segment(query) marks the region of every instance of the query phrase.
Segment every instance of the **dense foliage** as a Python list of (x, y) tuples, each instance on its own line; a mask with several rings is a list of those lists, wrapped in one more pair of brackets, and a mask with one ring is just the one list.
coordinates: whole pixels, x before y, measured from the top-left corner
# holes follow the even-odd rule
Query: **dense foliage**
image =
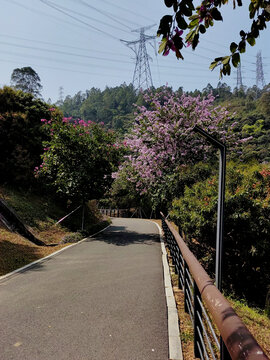
[[(209, 84), (201, 90), (196, 90), (184, 93), (193, 97), (205, 97), (211, 94), (215, 97), (213, 105), (218, 105), (225, 106), (230, 113), (231, 121), (236, 123), (235, 131), (240, 132), (242, 137), (254, 136), (252, 140), (243, 146), (243, 159), (250, 159), (255, 157), (260, 161), (269, 161), (270, 157), (270, 149), (268, 140), (270, 136), (270, 115), (269, 104), (270, 84), (261, 89), (255, 86), (248, 88), (244, 87), (232, 89), (225, 83), (219, 82), (215, 88)], [(71, 116), (75, 119), (82, 117), (86, 120), (91, 120), (97, 122), (104, 122), (106, 128), (114, 129), (122, 139), (133, 125), (135, 121), (135, 107), (131, 104), (143, 105), (148, 106), (143, 98), (143, 94), (136, 94), (132, 85), (127, 86), (126, 84), (113, 88), (107, 88), (103, 91), (94, 88), (83, 93), (79, 92), (72, 97), (68, 95), (61, 106), (65, 117)], [(177, 96), (181, 96), (184, 92), (181, 86), (175, 93)], [(159, 93), (162, 89), (152, 89), (152, 91)]]
[[(162, 17), (157, 34), (162, 35), (162, 39), (159, 52), (166, 56), (171, 50), (175, 52), (177, 58), (184, 59), (180, 50), (187, 44), (187, 46), (191, 45), (193, 50), (198, 46), (200, 36), (206, 33), (208, 28), (214, 26), (215, 22), (223, 20), (220, 9), (230, 1), (228, 0), (203, 0), (195, 9), (193, 0), (164, 0), (166, 7), (172, 7), (174, 11), (174, 15), (166, 15)], [(210, 69), (214, 69), (216, 66), (221, 65), (220, 71), (220, 75), (230, 75), (231, 71), (231, 67), (230, 62), (236, 68), (240, 62), (240, 54), (245, 52), (247, 43), (251, 46), (255, 46), (256, 40), (260, 36), (260, 32), (266, 28), (266, 24), (270, 19), (270, 1), (266, 0), (250, 0), (249, 5), (249, 17), (252, 21), (250, 31), (247, 32), (243, 30), (240, 31), (240, 43), (232, 42), (230, 46), (231, 55), (218, 57), (210, 64)], [(236, 1), (238, 6), (242, 6), (242, 0), (233, 1), (233, 6), (236, 7)], [(185, 39), (182, 36), (185, 30), (187, 33)]]
[[(225, 212), (225, 258), (224, 281), (226, 289), (263, 307), (270, 282), (269, 259), (270, 247), (269, 237), (270, 231), (270, 169), (269, 165), (229, 163), (227, 174)], [(218, 185), (218, 176), (213, 174), (205, 180), (199, 180), (190, 187), (186, 187), (183, 196), (173, 201), (170, 218), (178, 224), (181, 231), (185, 233), (189, 243), (193, 250), (208, 269), (213, 272), (214, 266), (214, 252), (216, 236), (217, 203)], [(192, 238), (196, 239), (195, 246)]]
[(227, 108), (231, 115), (232, 120), (235, 124), (235, 131), (242, 134), (242, 137), (248, 137), (252, 136), (251, 140), (243, 146), (243, 153), (242, 157), (245, 162), (251, 159), (256, 159), (261, 162), (270, 160), (270, 147), (269, 143), (270, 133), (270, 84), (266, 85), (262, 90), (254, 86), (250, 88), (243, 87), (239, 89), (235, 88), (233, 92), (230, 89), (226, 84), (219, 83), (217, 88), (213, 88), (209, 83), (201, 92), (197, 90), (189, 94), (193, 96), (204, 95), (211, 93), (216, 97), (215, 103), (223, 105)]
[(0, 183), (7, 183), (11, 185), (26, 186), (33, 184), (34, 179), (33, 172), (34, 168), (40, 161), (40, 156), (43, 151), (42, 142), (46, 138), (42, 131), (40, 119), (49, 116), (49, 105), (38, 99), (35, 99), (33, 95), (12, 89), (9, 87), (5, 87), (0, 90), (0, 175)]
[(137, 102), (140, 96), (136, 94), (134, 87), (131, 85), (122, 84), (124, 85), (112, 88), (107, 87), (103, 92), (99, 89), (95, 88), (88, 90), (84, 93), (79, 92), (72, 97), (68, 95), (60, 106), (60, 107), (66, 117), (81, 118), (85, 119), (86, 121), (90, 120), (96, 122), (103, 122), (107, 128), (111, 128), (117, 130), (122, 133), (126, 131), (134, 117), (133, 115), (134, 109), (133, 104)]
[(47, 184), (51, 184), (56, 191), (65, 195), (70, 199), (86, 202), (86, 200), (99, 198), (110, 185), (112, 181), (111, 174), (119, 160), (120, 151), (115, 143), (115, 138), (112, 132), (105, 131), (101, 125), (89, 121), (79, 120), (72, 122), (70, 118), (62, 118), (57, 109), (51, 109), (52, 115), (50, 119), (41, 119), (45, 131), (47, 132), (49, 139), (43, 143), (44, 147), (43, 161), (41, 165), (35, 169), (37, 177), (44, 178)]

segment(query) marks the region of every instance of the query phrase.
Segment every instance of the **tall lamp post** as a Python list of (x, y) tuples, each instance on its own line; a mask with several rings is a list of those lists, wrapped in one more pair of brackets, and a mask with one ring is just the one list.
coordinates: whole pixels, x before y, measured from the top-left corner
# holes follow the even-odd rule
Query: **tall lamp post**
[(224, 231), (224, 211), (225, 189), (225, 184), (226, 162), (226, 147), (223, 143), (216, 139), (201, 128), (197, 125), (192, 129), (196, 132), (200, 134), (204, 137), (213, 145), (219, 149), (220, 156), (219, 165), (219, 180), (218, 203), (217, 225), (216, 240), (216, 252), (215, 275), (215, 279), (217, 288), (222, 292), (222, 283), (223, 261), (223, 253)]
[[(218, 202), (217, 224), (216, 241), (216, 251), (215, 274), (215, 278), (216, 286), (221, 292), (222, 290), (223, 260), (224, 244), (224, 212), (225, 190), (225, 185), (226, 163), (226, 148), (225, 144), (216, 139), (201, 128), (196, 125), (193, 130), (201, 135), (205, 138), (214, 146), (219, 149), (219, 179)], [(229, 354), (221, 338), (220, 349), (221, 360), (230, 359)]]

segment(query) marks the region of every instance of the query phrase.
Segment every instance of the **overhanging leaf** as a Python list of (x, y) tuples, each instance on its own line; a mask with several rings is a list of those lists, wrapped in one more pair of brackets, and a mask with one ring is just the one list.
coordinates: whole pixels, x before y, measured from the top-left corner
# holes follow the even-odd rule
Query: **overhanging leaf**
[(163, 38), (160, 44), (158, 52), (159, 54), (164, 52), (165, 48), (167, 44), (167, 39), (165, 38)]
[(173, 5), (175, 1), (176, 0), (164, 0), (165, 5), (168, 7), (174, 6)]
[(177, 12), (176, 15), (176, 20), (178, 25), (180, 29), (184, 30), (187, 29), (188, 25), (183, 16), (182, 17), (180, 12)]
[(218, 66), (219, 62), (220, 61), (214, 61), (210, 64), (209, 69), (212, 70)]
[(256, 42), (255, 38), (253, 37), (249, 37), (248, 35), (247, 40), (247, 42), (252, 46), (254, 46)]
[(237, 52), (238, 53), (234, 53), (232, 56), (232, 63), (234, 67), (237, 67), (240, 62), (240, 54)]
[(227, 57), (223, 57), (222, 60), (222, 64), (224, 65), (228, 64), (230, 60), (230, 56), (225, 56)]
[(237, 51), (238, 45), (234, 42), (232, 42), (230, 46), (230, 49), (231, 53), (235, 53), (236, 49)]
[(214, 20), (221, 21), (223, 20), (222, 16), (219, 10), (215, 7), (213, 8), (212, 8), (210, 12)]

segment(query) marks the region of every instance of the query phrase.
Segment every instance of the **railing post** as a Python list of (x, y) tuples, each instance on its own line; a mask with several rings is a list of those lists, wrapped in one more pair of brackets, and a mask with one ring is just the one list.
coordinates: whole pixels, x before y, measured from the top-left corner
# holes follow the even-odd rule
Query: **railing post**
[(198, 343), (200, 343), (200, 333), (202, 338), (203, 335), (203, 329), (201, 324), (200, 317), (202, 320), (202, 311), (198, 298), (201, 300), (201, 298), (199, 290), (197, 285), (195, 281), (194, 282), (194, 331), (194, 352), (195, 358), (201, 358), (201, 355), (199, 349)]
[(187, 294), (188, 288), (188, 280), (187, 265), (185, 261), (184, 262), (184, 309), (187, 314), (188, 312), (188, 308), (187, 304), (188, 298)]
[(175, 256), (175, 274), (179, 276), (179, 253), (180, 251), (178, 247), (176, 247)]
[(231, 360), (231, 357), (224, 343), (224, 342), (220, 336), (220, 360)]
[(179, 289), (184, 290), (184, 260), (182, 256), (180, 254), (181, 262), (179, 262), (179, 268), (178, 285)]

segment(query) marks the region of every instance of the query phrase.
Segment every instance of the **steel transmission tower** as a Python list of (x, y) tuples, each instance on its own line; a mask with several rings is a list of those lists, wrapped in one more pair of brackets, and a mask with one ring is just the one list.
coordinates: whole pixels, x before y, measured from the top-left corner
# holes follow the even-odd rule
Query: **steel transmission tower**
[(152, 26), (142, 27), (131, 32), (136, 32), (140, 34), (139, 40), (131, 41), (121, 40), (124, 44), (130, 48), (135, 54), (135, 60), (136, 60), (134, 73), (133, 76), (133, 82), (132, 80), (133, 85), (136, 90), (149, 88), (153, 86), (152, 78), (150, 69), (149, 60), (152, 60), (147, 52), (146, 43), (154, 40), (157, 36), (150, 36), (145, 34), (145, 31), (151, 28), (156, 25), (150, 25)]
[(265, 84), (263, 68), (262, 57), (261, 52), (260, 50), (257, 54), (256, 67), (256, 85), (258, 89), (261, 84), (262, 89), (265, 85)]
[(242, 76), (241, 67), (241, 63), (239, 63), (239, 65), (237, 67), (237, 88), (240, 89), (243, 87)]
[(59, 89), (59, 101), (62, 105), (64, 98), (64, 90), (62, 86), (60, 86)]

